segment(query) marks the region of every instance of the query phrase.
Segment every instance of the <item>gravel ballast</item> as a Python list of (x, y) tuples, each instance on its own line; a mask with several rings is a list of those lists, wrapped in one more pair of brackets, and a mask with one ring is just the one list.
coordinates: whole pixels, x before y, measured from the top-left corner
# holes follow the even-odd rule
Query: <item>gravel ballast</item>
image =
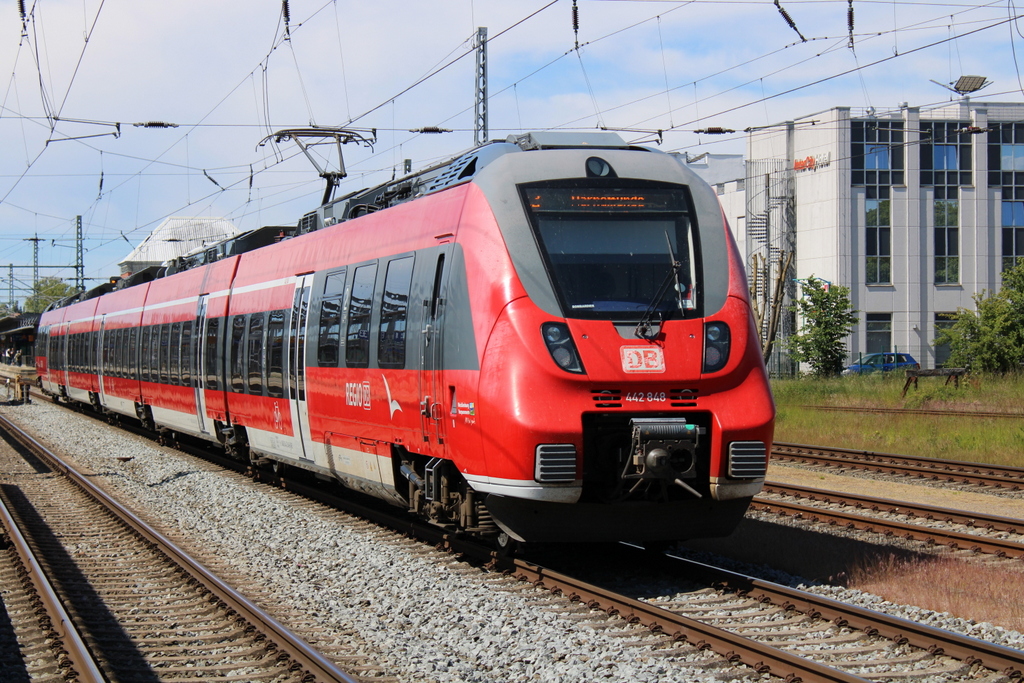
[[(676, 681), (765, 680), (751, 670), (732, 667), (716, 655), (687, 646), (668, 643), (666, 639), (591, 611), (568, 612), (544, 592), (497, 575), (471, 570), (457, 560), (278, 489), (256, 485), (242, 477), (105, 425), (69, 413), (66, 409), (38, 401), (29, 405), (0, 407), (0, 411), (95, 474), (92, 479), (181, 543), (186, 539), (200, 557), (214, 557), (260, 587), (257, 601), (264, 606), (278, 604), (299, 612), (322, 627), (326, 638), (352, 643), (387, 675), (403, 681), (552, 681), (585, 680)], [(913, 607), (894, 605), (869, 594), (828, 585), (809, 589), (837, 599), (1014, 647), (1024, 647), (1024, 635)], [(799, 577), (764, 576), (787, 584), (800, 584)]]

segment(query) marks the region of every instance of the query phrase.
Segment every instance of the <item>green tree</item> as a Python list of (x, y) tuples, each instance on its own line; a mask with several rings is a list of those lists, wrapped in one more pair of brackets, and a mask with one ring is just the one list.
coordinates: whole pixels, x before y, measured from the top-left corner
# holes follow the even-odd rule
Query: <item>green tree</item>
[(44, 277), (37, 281), (33, 289), (33, 294), (25, 299), (24, 312), (33, 313), (40, 313), (50, 304), (78, 292), (77, 288), (56, 277)]
[(1003, 286), (999, 292), (990, 294), (985, 290), (973, 296), (976, 310), (958, 309), (955, 323), (950, 328), (940, 331), (935, 340), (936, 345), (949, 344), (950, 354), (946, 364), (953, 367), (964, 367), (979, 371), (1002, 373), (1019, 369), (1024, 361), (1024, 258), (1020, 258), (1014, 267), (1002, 272)]
[(845, 339), (858, 319), (849, 299), (850, 288), (842, 286), (831, 285), (811, 275), (803, 284), (803, 296), (791, 309), (799, 314), (801, 321), (800, 333), (790, 337), (786, 344), (794, 360), (809, 363), (813, 376), (824, 377), (836, 376), (843, 370), (847, 353)]

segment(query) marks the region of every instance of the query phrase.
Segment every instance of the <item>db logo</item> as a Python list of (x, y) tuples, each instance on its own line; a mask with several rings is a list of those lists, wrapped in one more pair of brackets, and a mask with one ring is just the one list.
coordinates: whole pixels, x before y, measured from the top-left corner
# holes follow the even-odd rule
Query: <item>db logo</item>
[(628, 346), (620, 348), (621, 359), (623, 371), (627, 373), (665, 373), (664, 351), (658, 346)]

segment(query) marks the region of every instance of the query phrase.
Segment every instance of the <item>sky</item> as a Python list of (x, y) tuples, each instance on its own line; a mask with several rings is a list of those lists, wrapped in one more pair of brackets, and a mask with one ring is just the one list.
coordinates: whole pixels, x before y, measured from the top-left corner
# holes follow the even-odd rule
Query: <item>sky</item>
[[(840, 106), (887, 111), (901, 106), (935, 106), (960, 97), (942, 87), (963, 75), (983, 75), (992, 83), (972, 96), (975, 101), (1024, 102), (1024, 3), (879, 0), (576, 0), (556, 0), (173, 0), (0, 0), (0, 302), (27, 297), (32, 284), (35, 247), (40, 275), (74, 280), (76, 216), (82, 216), (86, 287), (119, 273), (118, 263), (168, 216), (226, 217), (240, 230), (293, 223), (320, 203), (325, 183), (292, 141), (274, 143), (273, 132), (312, 126), (358, 128), (373, 145), (344, 145), (345, 177), (336, 197), (402, 175), (405, 159), (417, 170), (457, 155), (475, 144), (476, 29), (487, 27), (488, 139), (530, 130), (616, 130), (627, 140), (685, 154), (743, 153), (748, 130)], [(319, 164), (338, 167), (333, 150), (320, 148)], [(737, 131), (723, 136), (697, 132), (714, 127)], [(451, 132), (413, 132), (428, 126)]]

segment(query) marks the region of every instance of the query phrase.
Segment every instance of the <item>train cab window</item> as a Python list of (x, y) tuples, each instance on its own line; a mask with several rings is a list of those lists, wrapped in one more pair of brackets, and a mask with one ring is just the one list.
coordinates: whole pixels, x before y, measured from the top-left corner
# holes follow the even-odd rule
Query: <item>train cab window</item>
[(192, 376), (193, 352), (192, 339), (193, 321), (187, 321), (182, 323), (180, 346), (180, 351), (181, 357), (179, 378), (182, 386), (192, 386)]
[(346, 366), (351, 367), (369, 367), (370, 331), (373, 292), (376, 278), (377, 263), (373, 263), (355, 268), (349, 303), (346, 336)]
[(406, 326), (414, 260), (414, 257), (410, 256), (390, 261), (387, 267), (383, 294), (380, 306), (378, 345), (378, 366), (384, 368), (404, 368), (406, 353)]
[(180, 374), (181, 368), (180, 364), (181, 346), (181, 322), (176, 322), (170, 325), (170, 334), (168, 350), (169, 357), (168, 360), (169, 383), (175, 385), (180, 384)]
[(323, 299), (321, 306), (317, 353), (317, 359), (319, 367), (337, 367), (339, 363), (341, 314), (343, 303), (342, 298)]
[(170, 324), (163, 324), (158, 327), (159, 331), (159, 355), (158, 359), (159, 375), (159, 381), (163, 384), (170, 384), (169, 365), (170, 329)]
[(284, 340), (285, 310), (277, 310), (269, 312), (267, 328), (267, 344), (266, 377), (267, 395), (271, 397), (283, 397), (284, 393), (283, 371), (284, 359)]
[(245, 383), (243, 374), (244, 370), (244, 350), (243, 345), (246, 329), (246, 316), (239, 315), (232, 317), (230, 345), (230, 367), (231, 371), (230, 384), (230, 391), (238, 393), (244, 393)]
[(220, 325), (221, 319), (217, 318), (206, 320), (206, 336), (204, 341), (205, 345), (204, 356), (205, 354), (205, 389), (212, 391), (221, 391), (219, 376), (220, 377), (218, 365), (218, 342)]
[(629, 185), (620, 181), (584, 187), (575, 181), (523, 187), (523, 195), (536, 237), (565, 317), (620, 321), (639, 321), (651, 307), (658, 320), (700, 316), (700, 294), (696, 286), (699, 274), (699, 253), (692, 224), (689, 194), (685, 187), (643, 184)]
[(247, 345), (247, 383), (248, 393), (255, 395), (263, 395), (263, 381), (262, 377), (264, 313), (253, 313), (250, 317)]

